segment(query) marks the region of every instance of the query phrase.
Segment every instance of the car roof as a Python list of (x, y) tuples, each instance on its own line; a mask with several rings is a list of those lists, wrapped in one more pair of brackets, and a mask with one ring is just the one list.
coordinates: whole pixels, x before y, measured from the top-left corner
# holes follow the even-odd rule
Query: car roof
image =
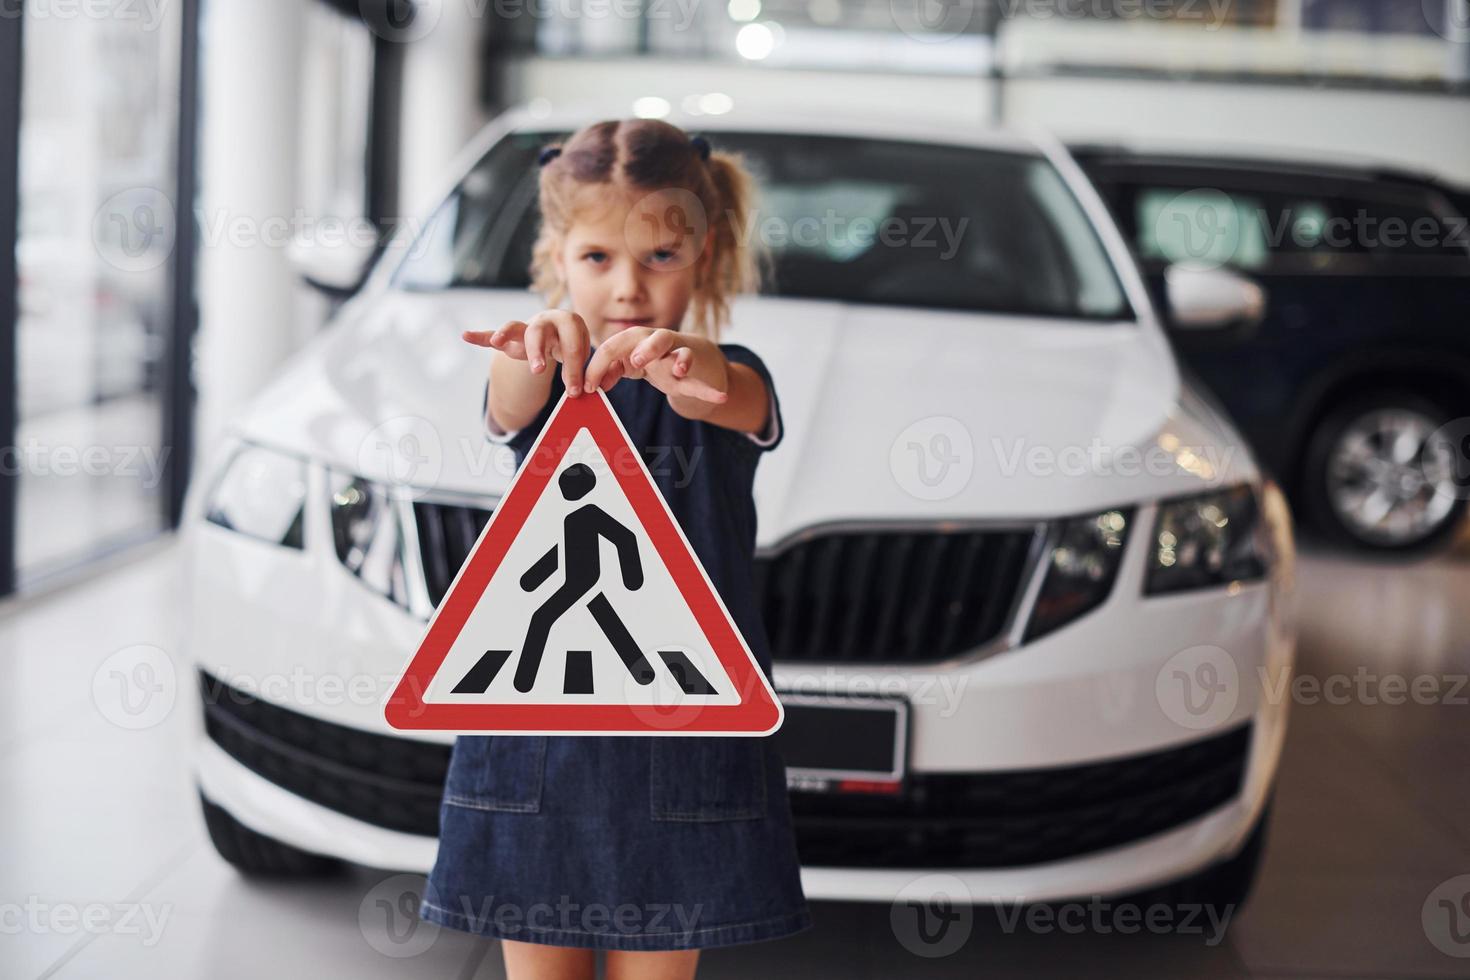
[[(1042, 155), (1037, 136), (1025, 129), (974, 124), (957, 126), (954, 121), (918, 113), (877, 110), (859, 113), (846, 109), (795, 110), (745, 100), (739, 105), (720, 113), (692, 113), (672, 105), (660, 118), (692, 133), (745, 132), (880, 138), (949, 144)], [(591, 102), (551, 108), (533, 103), (506, 111), (507, 120), (515, 131), (573, 130), (600, 120), (634, 117), (632, 103)]]
[(1319, 162), (1300, 149), (1256, 150), (1235, 147), (1175, 145), (1164, 147), (1097, 141), (1066, 141), (1067, 149), (1085, 165), (1125, 165), (1130, 167), (1195, 168), (1279, 176), (1374, 182), (1387, 181), (1428, 186), (1443, 189), (1454, 189), (1453, 185), (1433, 174), (1364, 157), (1340, 159), (1330, 163)]

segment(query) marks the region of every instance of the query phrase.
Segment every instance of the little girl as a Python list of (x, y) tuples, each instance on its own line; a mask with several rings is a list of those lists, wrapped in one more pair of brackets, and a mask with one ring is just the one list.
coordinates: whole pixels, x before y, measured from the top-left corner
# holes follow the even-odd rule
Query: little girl
[[(627, 120), (592, 124), (541, 153), (539, 200), (543, 225), (533, 251), (533, 284), (555, 306), (569, 296), (572, 310), (550, 309), (492, 331), (466, 331), (463, 339), (493, 349), (483, 411), (488, 438), (511, 446), (520, 466), (561, 396), (591, 397), (602, 388), (763, 671), (771, 675), (771, 655), (752, 589), (756, 517), (751, 491), (757, 461), (783, 437), (779, 403), (763, 360), (744, 346), (716, 342), (733, 294), (757, 288), (760, 264), (754, 247), (738, 237), (753, 206), (754, 181), (738, 159), (662, 120)], [(595, 949), (606, 949), (608, 980), (693, 977), (700, 948), (788, 937), (812, 925), (801, 884), (783, 762), (768, 738), (741, 736), (460, 736), (454, 746), (441, 809), (439, 850), (419, 913), (427, 920), (500, 939), (511, 979), (595, 977)]]

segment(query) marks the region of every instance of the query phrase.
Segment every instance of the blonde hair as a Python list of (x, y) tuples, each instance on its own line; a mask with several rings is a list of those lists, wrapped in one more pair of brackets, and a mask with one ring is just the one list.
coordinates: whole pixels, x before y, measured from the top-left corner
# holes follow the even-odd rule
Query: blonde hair
[(558, 275), (553, 257), (574, 222), (583, 191), (595, 188), (601, 197), (609, 191), (650, 193), (671, 188), (686, 191), (697, 199), (714, 234), (708, 261), (696, 267), (689, 332), (715, 340), (728, 320), (733, 295), (758, 290), (770, 256), (743, 234), (755, 207), (756, 183), (739, 154), (710, 149), (706, 160), (700, 148), (682, 128), (656, 119), (606, 120), (586, 126), (561, 143), (547, 146), (542, 153), (551, 157), (541, 168), (539, 179), (540, 228), (533, 248), (530, 269), (533, 287), (555, 306), (566, 296), (566, 285)]

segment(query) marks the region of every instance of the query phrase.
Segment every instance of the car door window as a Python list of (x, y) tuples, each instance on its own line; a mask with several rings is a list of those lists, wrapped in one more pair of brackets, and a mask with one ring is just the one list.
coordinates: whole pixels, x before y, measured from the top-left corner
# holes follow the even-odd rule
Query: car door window
[(1263, 269), (1268, 262), (1269, 249), (1264, 218), (1266, 211), (1264, 200), (1259, 196), (1213, 188), (1190, 188), (1156, 186), (1140, 188), (1135, 197), (1134, 225), (1139, 258), (1165, 262), (1190, 262), (1216, 266), (1227, 264), (1253, 271)]

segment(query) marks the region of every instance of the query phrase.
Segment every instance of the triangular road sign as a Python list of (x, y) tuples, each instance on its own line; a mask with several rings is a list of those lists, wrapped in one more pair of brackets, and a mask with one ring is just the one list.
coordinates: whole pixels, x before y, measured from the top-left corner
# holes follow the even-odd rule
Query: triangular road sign
[(573, 398), (563, 395), (445, 595), (383, 711), (392, 728), (478, 734), (766, 735), (778, 729), (785, 711), (603, 392), (599, 390)]

